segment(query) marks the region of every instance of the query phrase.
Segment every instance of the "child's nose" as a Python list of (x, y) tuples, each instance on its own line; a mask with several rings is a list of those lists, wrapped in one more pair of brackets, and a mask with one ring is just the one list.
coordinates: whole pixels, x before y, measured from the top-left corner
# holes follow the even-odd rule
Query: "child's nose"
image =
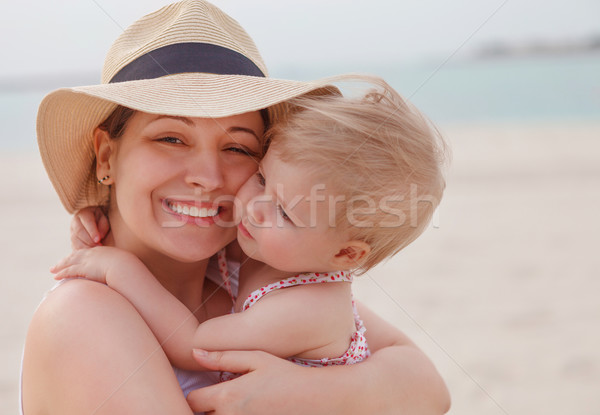
[(253, 197), (248, 203), (246, 207), (248, 216), (255, 225), (263, 224), (265, 220), (265, 201), (261, 199), (260, 195), (257, 197)]

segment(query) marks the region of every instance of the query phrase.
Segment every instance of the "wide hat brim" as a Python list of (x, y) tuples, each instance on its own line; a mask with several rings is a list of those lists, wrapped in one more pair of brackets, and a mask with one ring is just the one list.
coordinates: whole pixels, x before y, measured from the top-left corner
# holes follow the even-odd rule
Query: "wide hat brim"
[(95, 155), (93, 147), (93, 130), (107, 118), (118, 105), (149, 113), (190, 117), (219, 118), (268, 108), (270, 120), (276, 123), (286, 112), (286, 100), (308, 94), (320, 95), (339, 94), (338, 89), (332, 84), (352, 75), (339, 76), (312, 81), (296, 81), (240, 75), (220, 75), (201, 73), (183, 73), (159, 78), (59, 89), (48, 94), (40, 104), (37, 120), (37, 134), (40, 153), (50, 179), (67, 211), (72, 213), (84, 207), (104, 204), (108, 197), (108, 187), (98, 183), (95, 171)]

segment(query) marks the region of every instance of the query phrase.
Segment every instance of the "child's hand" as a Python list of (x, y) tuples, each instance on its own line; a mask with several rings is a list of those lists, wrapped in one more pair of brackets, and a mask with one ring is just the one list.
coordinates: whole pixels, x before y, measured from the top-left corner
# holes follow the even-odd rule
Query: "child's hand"
[(106, 235), (110, 228), (108, 219), (104, 214), (100, 207), (86, 207), (75, 214), (72, 220), (70, 229), (71, 233), (71, 242), (73, 250), (90, 248), (96, 246), (102, 245), (101, 241)]
[(50, 269), (51, 272), (55, 274), (54, 279), (59, 280), (78, 277), (100, 282), (106, 284), (109, 272), (119, 271), (126, 272), (126, 268), (131, 264), (137, 265), (138, 259), (131, 253), (112, 247), (92, 247), (94, 248), (76, 250)]

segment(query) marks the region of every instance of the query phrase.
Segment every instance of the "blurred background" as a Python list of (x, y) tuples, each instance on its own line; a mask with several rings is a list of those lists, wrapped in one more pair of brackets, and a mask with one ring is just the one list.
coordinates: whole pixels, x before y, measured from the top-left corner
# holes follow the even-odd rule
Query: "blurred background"
[[(600, 304), (595, 297), (600, 290), (600, 217), (600, 3), (596, 0), (521, 0), (387, 1), (351, 2), (335, 0), (273, 1), (213, 0), (215, 4), (239, 21), (255, 40), (274, 78), (311, 79), (349, 71), (379, 74), (430, 117), (451, 144), (453, 155), (445, 198), (430, 229), (408, 249), (356, 281), (356, 295), (411, 336), (429, 354), (448, 383), (454, 400), (450, 414), (600, 414)], [(0, 42), (3, 57), (0, 69), (0, 158), (3, 173), (0, 182), (1, 262), (5, 274), (0, 279), (1, 340), (0, 413), (17, 413), (19, 362), (28, 322), (44, 292), (53, 284), (47, 268), (68, 252), (68, 226), (70, 219), (56, 197), (36, 151), (35, 120), (38, 103), (47, 92), (60, 87), (98, 83), (105, 54), (116, 37), (135, 19), (164, 5), (167, 1), (67, 0), (33, 2), (3, 2), (0, 17)]]

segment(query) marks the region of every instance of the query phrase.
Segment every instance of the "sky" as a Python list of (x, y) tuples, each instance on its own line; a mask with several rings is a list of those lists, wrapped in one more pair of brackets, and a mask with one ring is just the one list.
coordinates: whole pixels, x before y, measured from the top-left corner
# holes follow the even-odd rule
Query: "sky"
[[(364, 1), (330, 0), (214, 0), (213, 2), (241, 23), (255, 40), (271, 72), (280, 68), (315, 66), (331, 62), (348, 65), (348, 71), (382, 63), (396, 63), (458, 59), (489, 43), (499, 41), (515, 43), (542, 40), (558, 41), (600, 34), (600, 0), (372, 0)], [(56, 0), (10, 1), (4, 0), (0, 10), (0, 47), (4, 54), (0, 68), (0, 80), (44, 77), (65, 74), (99, 74), (106, 53), (114, 39), (134, 20), (168, 3), (161, 0)]]

